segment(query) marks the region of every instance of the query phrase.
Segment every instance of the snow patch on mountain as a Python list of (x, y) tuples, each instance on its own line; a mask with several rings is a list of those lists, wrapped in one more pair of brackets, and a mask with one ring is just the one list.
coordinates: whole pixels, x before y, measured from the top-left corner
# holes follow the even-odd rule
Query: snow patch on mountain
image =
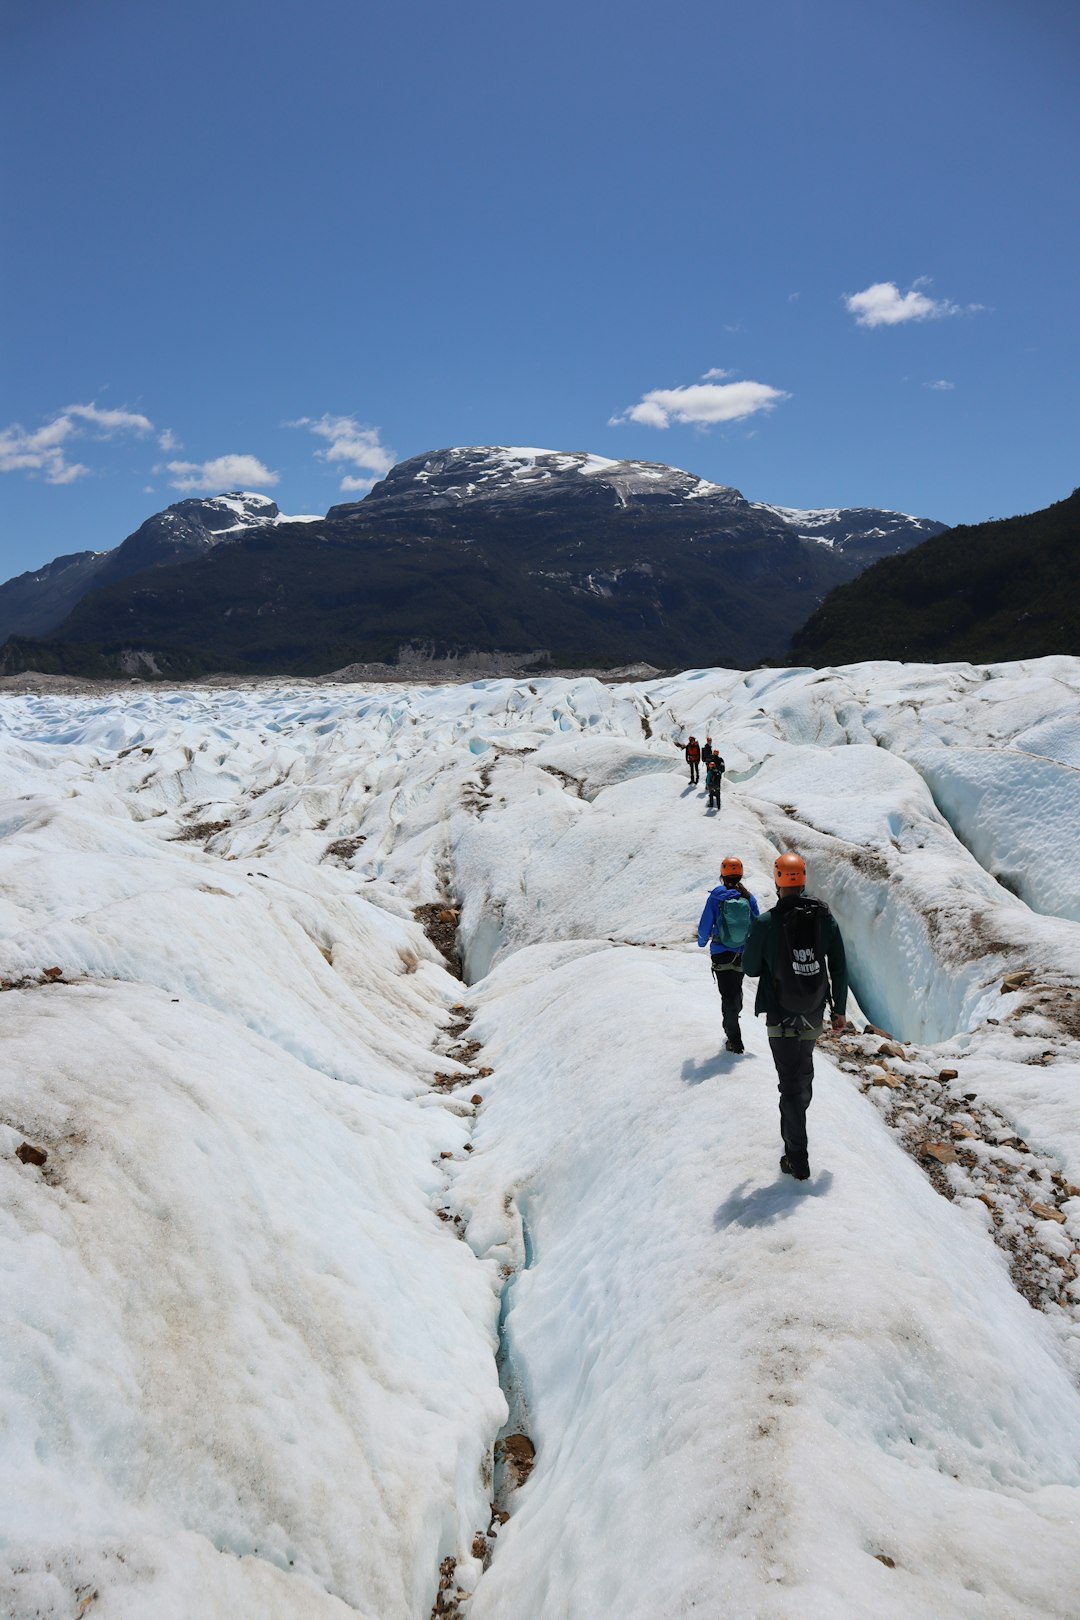
[[(796, 532), (802, 539), (814, 541), (831, 549), (841, 549), (848, 544), (869, 539), (885, 539), (895, 533), (902, 533), (905, 541), (904, 549), (910, 548), (912, 531), (927, 538), (940, 532), (944, 526), (934, 521), (917, 518), (903, 512), (856, 508), (852, 509), (797, 509), (757, 502), (752, 504), (754, 510), (765, 512)], [(883, 521), (875, 523), (867, 520), (875, 518)]]

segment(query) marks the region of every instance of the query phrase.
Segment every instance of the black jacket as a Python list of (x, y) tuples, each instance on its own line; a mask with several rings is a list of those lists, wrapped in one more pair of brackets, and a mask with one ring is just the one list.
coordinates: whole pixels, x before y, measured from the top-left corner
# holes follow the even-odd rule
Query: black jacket
[[(788, 1015), (777, 997), (773, 976), (783, 935), (783, 911), (802, 896), (789, 893), (779, 900), (776, 906), (755, 920), (743, 951), (743, 972), (751, 976), (759, 976), (754, 1014), (765, 1012), (769, 1026), (781, 1023)], [(845, 948), (840, 930), (831, 912), (826, 912), (822, 941), (831, 989), (831, 999), (834, 1015), (844, 1015), (846, 1008), (848, 985)]]

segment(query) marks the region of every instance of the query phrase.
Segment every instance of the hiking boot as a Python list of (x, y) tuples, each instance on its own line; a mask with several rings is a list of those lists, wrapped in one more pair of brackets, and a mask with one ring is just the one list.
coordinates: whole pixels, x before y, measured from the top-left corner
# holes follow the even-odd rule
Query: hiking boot
[(730, 1039), (729, 1037), (725, 1042), (725, 1048), (728, 1052), (741, 1055), (745, 1049), (741, 1038)]
[(779, 1166), (782, 1172), (791, 1176), (795, 1179), (802, 1181), (810, 1178), (810, 1169), (807, 1157), (798, 1157), (785, 1154), (780, 1159)]

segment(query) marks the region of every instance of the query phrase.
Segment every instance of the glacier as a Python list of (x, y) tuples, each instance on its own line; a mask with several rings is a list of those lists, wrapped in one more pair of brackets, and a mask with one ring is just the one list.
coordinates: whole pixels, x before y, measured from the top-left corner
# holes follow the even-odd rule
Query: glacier
[[(986, 666), (867, 664), (832, 670), (697, 670), (654, 681), (488, 680), (450, 686), (249, 683), (0, 697), (0, 1271), (0, 1611), (16, 1620), (361, 1616), (366, 1620), (730, 1617), (1067, 1617), (1075, 1613), (1080, 1501), (1080, 659)], [(744, 1012), (745, 1057), (724, 1052), (719, 1005), (695, 925), (724, 853), (742, 856), (750, 889), (768, 906), (774, 854), (797, 847), (848, 939), (857, 1029), (819, 1047), (806, 1186), (781, 1178), (775, 1082), (763, 1026)], [(688, 731), (712, 735), (728, 763), (721, 813), (708, 815), (677, 750)], [(455, 977), (423, 925), (435, 913), (454, 934), (465, 977)], [(535, 1454), (516, 1478), (506, 1440), (518, 1434)]]

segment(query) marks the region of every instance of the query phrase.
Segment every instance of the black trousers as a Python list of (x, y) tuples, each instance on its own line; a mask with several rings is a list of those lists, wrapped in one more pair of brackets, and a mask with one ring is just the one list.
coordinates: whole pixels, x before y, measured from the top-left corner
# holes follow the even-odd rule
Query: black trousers
[(779, 1102), (781, 1129), (785, 1152), (794, 1159), (806, 1159), (808, 1152), (806, 1122), (806, 1113), (812, 1097), (814, 1040), (788, 1036), (770, 1036), (769, 1043), (778, 1076)]
[(699, 780), (699, 762), (695, 761), (688, 761), (689, 765), (690, 775), (689, 779), (691, 784), (697, 784)]
[(716, 808), (718, 811), (721, 807), (720, 789), (709, 789), (708, 808)]
[(743, 1004), (743, 987), (744, 975), (742, 971), (735, 969), (717, 969), (714, 964), (713, 972), (721, 998), (722, 1008), (722, 1023), (725, 1035), (734, 1044), (741, 1044), (741, 1035), (739, 1019)]

